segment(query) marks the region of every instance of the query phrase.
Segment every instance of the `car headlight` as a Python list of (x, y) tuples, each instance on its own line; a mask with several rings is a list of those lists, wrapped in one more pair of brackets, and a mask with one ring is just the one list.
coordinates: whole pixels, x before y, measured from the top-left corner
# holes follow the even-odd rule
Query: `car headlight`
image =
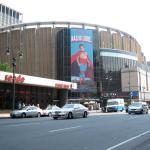
[(15, 115), (20, 113), (18, 112), (14, 112), (11, 114), (15, 114)]
[(63, 111), (60, 113), (65, 113), (66, 115), (67, 111)]

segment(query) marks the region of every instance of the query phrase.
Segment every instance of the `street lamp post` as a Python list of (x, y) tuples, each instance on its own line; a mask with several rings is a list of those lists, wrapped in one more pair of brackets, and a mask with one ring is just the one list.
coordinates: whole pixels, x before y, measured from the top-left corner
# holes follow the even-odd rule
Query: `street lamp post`
[[(16, 68), (16, 56), (15, 58), (14, 53), (12, 53), (12, 66), (13, 72), (12, 85), (12, 110), (16, 109), (15, 108), (15, 97), (16, 95), (15, 96), (16, 92), (15, 82), (16, 78), (15, 76)], [(16, 54), (21, 58), (23, 57), (23, 55), (22, 51), (18, 51)], [(6, 52), (8, 56), (9, 54), (10, 56), (10, 49), (8, 48)]]
[(13, 59), (11, 60), (13, 60), (12, 64), (13, 68), (13, 106), (12, 108), (14, 111), (15, 107), (15, 77), (16, 63), (16, 58), (14, 56)]

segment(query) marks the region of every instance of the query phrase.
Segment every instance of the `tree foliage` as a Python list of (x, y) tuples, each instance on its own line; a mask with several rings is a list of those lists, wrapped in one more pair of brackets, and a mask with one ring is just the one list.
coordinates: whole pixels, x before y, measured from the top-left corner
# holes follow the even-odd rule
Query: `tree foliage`
[(9, 64), (7, 63), (0, 63), (0, 69), (1, 71), (10, 72), (11, 70), (11, 68)]

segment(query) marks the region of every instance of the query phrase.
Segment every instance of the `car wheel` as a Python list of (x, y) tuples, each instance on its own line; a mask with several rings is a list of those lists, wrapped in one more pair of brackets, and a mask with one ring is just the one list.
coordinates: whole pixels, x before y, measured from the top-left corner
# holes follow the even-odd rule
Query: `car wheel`
[(37, 116), (39, 119), (41, 117), (41, 113), (38, 113)]
[(22, 113), (21, 117), (24, 118), (26, 117), (26, 114), (24, 113)]
[(50, 117), (52, 117), (52, 114), (50, 113), (47, 115)]
[(128, 114), (131, 114), (131, 112), (128, 112)]
[(119, 111), (123, 112), (123, 108)]
[(68, 114), (68, 119), (72, 119), (73, 117), (72, 113), (70, 111)]
[(13, 116), (12, 114), (11, 118), (15, 118), (14, 114)]
[(141, 113), (142, 114), (145, 112), (142, 110)]
[(85, 111), (83, 115), (83, 118), (87, 118), (87, 112)]
[(57, 117), (53, 117), (54, 120), (57, 120), (59, 118)]

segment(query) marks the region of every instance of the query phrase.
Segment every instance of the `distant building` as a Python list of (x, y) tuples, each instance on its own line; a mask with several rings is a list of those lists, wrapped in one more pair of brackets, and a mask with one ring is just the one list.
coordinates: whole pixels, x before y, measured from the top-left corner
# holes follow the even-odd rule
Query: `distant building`
[(150, 61), (147, 61), (147, 66), (150, 67)]
[(133, 67), (129, 68), (122, 68), (121, 73), (122, 92), (130, 92), (131, 99), (134, 100), (145, 101), (149, 103), (150, 103), (150, 72), (138, 67)]
[(22, 13), (21, 13), (17, 11), (2, 4), (0, 4), (0, 27), (5, 26), (16, 24), (22, 23), (22, 19), (23, 17)]

